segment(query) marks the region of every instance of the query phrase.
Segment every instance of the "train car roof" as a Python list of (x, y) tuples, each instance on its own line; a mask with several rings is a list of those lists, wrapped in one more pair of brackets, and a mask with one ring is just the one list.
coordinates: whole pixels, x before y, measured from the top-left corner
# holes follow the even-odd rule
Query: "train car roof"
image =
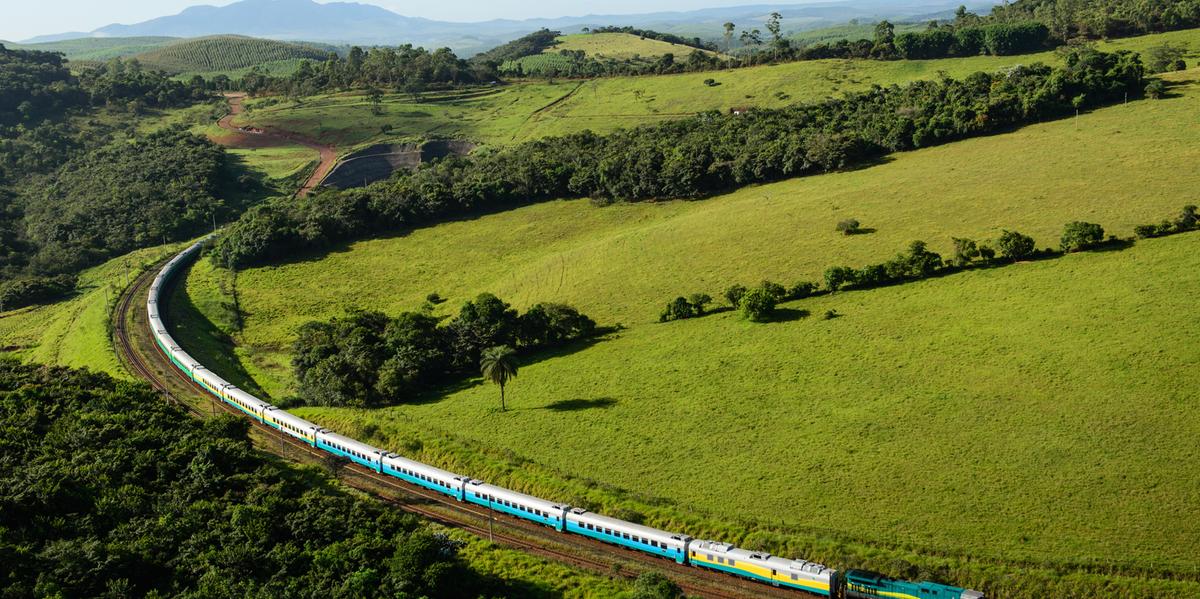
[(317, 434), (322, 440), (335, 442), (343, 447), (368, 455), (387, 453), (383, 450), (348, 437), (326, 430), (324, 430)]
[(701, 550), (726, 556), (736, 560), (754, 563), (778, 570), (800, 573), (825, 580), (829, 579), (835, 571), (825, 565), (813, 562), (778, 557), (765, 552), (753, 551), (736, 547), (731, 544), (707, 540), (694, 541), (690, 548), (696, 550)]
[(467, 483), (467, 488), (472, 491), (486, 493), (496, 497), (524, 504), (530, 506), (548, 510), (562, 509), (569, 506), (559, 503), (552, 502), (547, 500), (476, 480), (472, 480)]
[(423, 474), (447, 480), (464, 479), (467, 477), (413, 460), (390, 452), (385, 452), (384, 463), (403, 468)]
[(608, 528), (636, 534), (643, 537), (655, 537), (661, 540), (668, 540), (681, 543), (690, 539), (688, 535), (666, 531), (632, 523), (618, 519), (576, 508), (568, 511), (568, 520), (573, 519), (577, 521), (585, 521), (601, 525)]

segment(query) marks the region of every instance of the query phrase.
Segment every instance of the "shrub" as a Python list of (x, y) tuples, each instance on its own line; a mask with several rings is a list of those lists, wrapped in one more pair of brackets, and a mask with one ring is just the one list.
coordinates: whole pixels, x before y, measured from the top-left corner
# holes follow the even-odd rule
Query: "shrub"
[(844, 287), (853, 284), (856, 279), (856, 272), (853, 268), (842, 266), (835, 266), (827, 269), (824, 274), (827, 288), (832, 292), (838, 291)]
[(747, 291), (746, 287), (739, 284), (735, 284), (726, 290), (723, 295), (730, 305), (736, 309), (740, 306), (741, 299)]
[(686, 299), (682, 297), (677, 297), (666, 305), (659, 317), (659, 322), (668, 322), (676, 320), (691, 318), (696, 315), (692, 304)]
[(746, 292), (741, 298), (739, 308), (744, 318), (756, 322), (761, 322), (767, 320), (773, 315), (778, 299), (767, 289), (763, 287), (757, 287)]
[(802, 281), (797, 283), (788, 290), (788, 299), (794, 300), (807, 298), (814, 294), (819, 287), (817, 283), (809, 281)]
[(711, 303), (713, 299), (710, 295), (702, 293), (695, 293), (689, 296), (688, 300), (695, 310), (697, 316), (701, 316), (705, 313), (707, 305)]
[(1035, 243), (1032, 238), (1015, 231), (1004, 230), (996, 242), (998, 251), (1001, 257), (1010, 260), (1015, 261), (1030, 257), (1035, 251)]
[(1066, 224), (1061, 240), (1061, 244), (1063, 252), (1073, 252), (1085, 250), (1099, 245), (1104, 240), (1104, 230), (1099, 224), (1077, 221)]
[(838, 222), (836, 226), (836, 231), (844, 234), (845, 235), (853, 235), (861, 232), (861, 223), (855, 219), (847, 219)]
[(824, 314), (824, 320), (831, 320), (840, 316), (840, 315), (837, 311), (833, 309), (828, 309)]
[(1166, 87), (1163, 81), (1159, 79), (1154, 79), (1147, 84), (1145, 88), (1145, 94), (1152, 99), (1160, 99), (1166, 94)]
[(969, 264), (981, 255), (981, 251), (974, 240), (965, 238), (952, 238), (955, 252), (954, 263), (961, 267)]
[(782, 285), (764, 279), (758, 286), (768, 292), (778, 302), (786, 300), (788, 295), (786, 288)]

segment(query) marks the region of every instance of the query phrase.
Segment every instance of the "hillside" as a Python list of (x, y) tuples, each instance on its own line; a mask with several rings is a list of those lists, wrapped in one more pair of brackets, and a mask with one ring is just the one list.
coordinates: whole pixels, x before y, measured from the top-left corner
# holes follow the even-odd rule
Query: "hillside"
[[(1196, 292), (1196, 234), (1140, 243), (1126, 251), (1096, 253), (794, 303), (785, 322), (752, 326), (726, 314), (666, 325), (652, 323), (663, 303), (699, 290), (717, 296), (728, 284), (815, 279), (831, 264), (859, 265), (888, 258), (916, 238), (947, 254), (952, 235), (994, 240), (1002, 227), (1029, 233), (1043, 246), (1055, 245), (1064, 222), (1088, 219), (1121, 236), (1195, 201), (1198, 124), (1190, 116), (1200, 107), (1200, 72), (1190, 71), (1173, 98), (1114, 107), (1009, 133), (898, 155), (875, 167), (754, 187), (706, 201), (596, 207), (584, 201), (550, 203), (351, 245), (322, 259), (242, 271), (236, 281), (245, 320), (233, 350), (238, 364), (275, 398), (292, 391), (286, 348), (301, 322), (338, 316), (354, 305), (394, 313), (416, 308), (431, 291), (450, 299), (440, 310), (448, 314), (476, 293), (489, 290), (523, 308), (537, 301), (567, 301), (606, 324), (623, 323), (629, 328), (598, 343), (527, 364), (512, 389), (515, 410), (493, 416), (494, 388), (474, 386), (385, 411), (305, 410), (306, 416), (346, 431), (375, 425), (389, 447), (425, 446), (424, 458), (448, 465), (491, 460), (497, 477), (520, 488), (563, 494), (577, 493), (674, 522), (683, 512), (723, 531), (735, 517), (782, 524), (773, 534), (815, 559), (846, 560), (855, 540), (997, 562), (1038, 563), (1071, 571), (1074, 564), (1100, 562), (1128, 575), (1149, 569), (1185, 578), (1200, 531), (1183, 523), (1200, 521), (1189, 498), (1199, 463), (1165, 439), (1186, 438), (1200, 423), (1172, 408), (1194, 400), (1197, 329), (1177, 319)], [(215, 283), (223, 277), (203, 264), (189, 281), (189, 293), (213, 323), (229, 322)], [(562, 480), (563, 471), (582, 472), (608, 485), (687, 506), (651, 508)], [(852, 237), (835, 236), (832, 225), (847, 216), (860, 219), (876, 232)], [(1145, 384), (1170, 372), (1172, 394)], [(829, 322), (813, 317), (829, 308), (845, 315)], [(980, 572), (966, 568), (956, 580), (967, 583)], [(509, 459), (532, 460), (514, 474)], [(725, 372), (720, 377), (696, 377), (697, 370)], [(1054, 576), (1035, 568), (1022, 573), (1027, 577)], [(998, 596), (1031, 596), (1014, 587)], [(805, 516), (823, 513), (818, 529)], [(720, 437), (720, 452), (705, 440)], [(545, 430), (562, 432), (547, 443)]]
[(553, 54), (563, 50), (581, 51), (591, 58), (630, 59), (636, 57), (658, 57), (669, 53), (682, 60), (693, 51), (698, 51), (713, 54), (711, 51), (699, 50), (693, 47), (646, 38), (626, 33), (582, 33), (562, 36), (558, 37), (558, 44), (543, 51), (544, 53)]
[[(857, 2), (816, 3), (810, 6), (790, 4), (741, 6), (670, 12), (573, 16), (519, 20), (499, 19), (480, 21), (464, 13), (460, 23), (404, 16), (377, 6), (353, 2), (316, 3), (310, 0), (244, 0), (221, 6), (193, 6), (177, 14), (131, 24), (114, 24), (86, 33), (70, 33), (42, 36), (32, 39), (28, 43), (86, 37), (172, 36), (185, 38), (223, 34), (235, 34), (285, 40), (305, 40), (366, 45), (396, 45), (408, 43), (429, 48), (450, 47), (464, 57), (491, 48), (542, 28), (575, 33), (586, 27), (611, 26), (632, 26), (694, 37), (719, 38), (723, 22), (760, 25), (773, 10), (783, 14), (789, 29), (820, 27), (860, 19), (925, 20), (950, 16), (961, 0), (861, 0)], [(966, 2), (971, 10), (986, 9), (991, 4), (987, 0)]]
[(134, 56), (146, 67), (175, 73), (231, 71), (269, 63), (296, 61), (305, 59), (317, 61), (326, 59), (329, 50), (311, 46), (277, 41), (236, 36), (216, 36), (179, 42)]
[(131, 37), (129, 38), (82, 38), (51, 42), (27, 44), (4, 43), (7, 48), (63, 53), (69, 61), (104, 61), (118, 57), (126, 57), (147, 52), (180, 41), (176, 38), (168, 37)]
[[(386, 94), (378, 114), (362, 94), (333, 94), (306, 98), (303, 103), (269, 100), (269, 106), (255, 108), (256, 102), (248, 103), (252, 110), (238, 119), (236, 124), (274, 127), (333, 142), (343, 149), (363, 144), (407, 139), (428, 135), (465, 139), (482, 144), (505, 144), (589, 129), (598, 133), (690, 115), (707, 110), (727, 111), (735, 107), (781, 107), (797, 102), (816, 101), (847, 92), (935, 77), (941, 72), (957, 79), (978, 71), (993, 71), (1013, 65), (1057, 61), (1052, 51), (1035, 55), (899, 61), (853, 60), (815, 60), (721, 71), (662, 76), (614, 77), (584, 81), (526, 82), (483, 90), (480, 94), (441, 99), (434, 95), (415, 99), (408, 94)], [(1200, 47), (1200, 29), (1118, 40), (1097, 44), (1102, 51), (1126, 49), (1141, 51), (1166, 42)], [(710, 78), (720, 85), (705, 85)]]

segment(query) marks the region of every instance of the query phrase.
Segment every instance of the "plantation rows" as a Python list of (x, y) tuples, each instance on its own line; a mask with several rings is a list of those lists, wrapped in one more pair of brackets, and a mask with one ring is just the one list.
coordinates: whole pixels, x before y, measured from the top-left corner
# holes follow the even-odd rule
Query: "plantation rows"
[(324, 60), (329, 53), (314, 47), (267, 40), (247, 38), (214, 37), (196, 40), (173, 45), (138, 56), (139, 60), (153, 68), (176, 72), (197, 71), (221, 71), (245, 68), (269, 62), (305, 59)]

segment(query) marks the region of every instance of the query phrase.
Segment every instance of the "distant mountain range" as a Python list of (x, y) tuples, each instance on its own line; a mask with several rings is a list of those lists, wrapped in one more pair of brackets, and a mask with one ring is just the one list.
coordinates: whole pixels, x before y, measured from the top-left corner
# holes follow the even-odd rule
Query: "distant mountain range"
[[(130, 25), (112, 24), (90, 32), (72, 32), (38, 37), (21, 42), (27, 44), (88, 37), (113, 38), (160, 36), (187, 38), (222, 34), (233, 34), (280, 40), (301, 40), (339, 44), (382, 45), (411, 44), (428, 47), (449, 47), (462, 55), (470, 55), (544, 27), (569, 33), (586, 28), (609, 25), (642, 27), (691, 37), (720, 38), (723, 22), (732, 21), (742, 27), (761, 27), (768, 14), (776, 11), (782, 14), (786, 31), (806, 30), (852, 21), (885, 19), (915, 21), (948, 17), (963, 0), (854, 0), (808, 4), (738, 6), (690, 11), (621, 15), (601, 15), (521, 20), (495, 20), (473, 23), (447, 22), (404, 16), (374, 5), (345, 2), (319, 4), (311, 0), (243, 0), (223, 7), (193, 6), (180, 13)], [(986, 11), (993, 2), (976, 0), (964, 2), (973, 10)]]

